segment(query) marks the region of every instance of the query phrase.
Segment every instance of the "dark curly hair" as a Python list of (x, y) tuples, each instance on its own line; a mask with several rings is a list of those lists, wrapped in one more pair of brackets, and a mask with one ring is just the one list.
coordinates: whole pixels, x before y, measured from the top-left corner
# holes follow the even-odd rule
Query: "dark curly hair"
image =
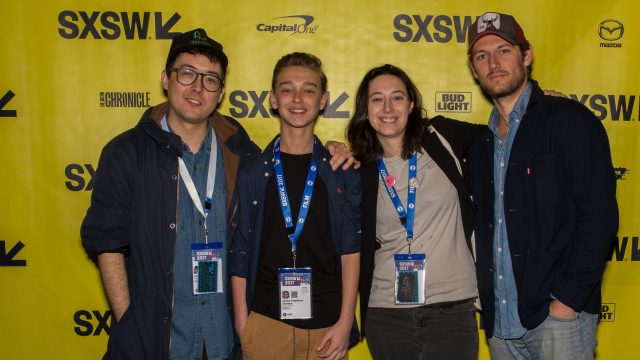
[(414, 151), (421, 151), (421, 139), (427, 128), (426, 112), (423, 108), (421, 94), (410, 78), (401, 68), (388, 64), (368, 70), (358, 88), (355, 100), (355, 109), (346, 129), (346, 136), (356, 159), (366, 164), (370, 164), (383, 155), (383, 149), (377, 137), (376, 132), (370, 124), (368, 120), (369, 85), (372, 80), (381, 75), (391, 75), (400, 79), (406, 87), (409, 99), (414, 105), (412, 110), (408, 117), (407, 125), (405, 130), (401, 155), (403, 159), (408, 159)]

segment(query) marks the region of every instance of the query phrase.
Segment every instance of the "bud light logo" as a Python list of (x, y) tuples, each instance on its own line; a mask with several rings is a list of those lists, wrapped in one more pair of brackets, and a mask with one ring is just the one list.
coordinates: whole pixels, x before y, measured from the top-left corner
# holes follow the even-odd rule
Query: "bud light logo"
[(435, 106), (436, 112), (461, 113), (470, 113), (472, 109), (472, 92), (436, 92), (435, 97)]

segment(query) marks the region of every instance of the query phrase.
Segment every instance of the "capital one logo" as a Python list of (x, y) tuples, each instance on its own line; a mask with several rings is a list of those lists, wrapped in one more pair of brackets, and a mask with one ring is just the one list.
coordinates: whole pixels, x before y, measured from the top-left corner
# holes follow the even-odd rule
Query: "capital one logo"
[(60, 26), (58, 30), (59, 35), (66, 40), (91, 38), (96, 39), (117, 40), (124, 36), (127, 40), (140, 39), (171, 39), (178, 33), (170, 31), (182, 17), (176, 12), (165, 21), (165, 15), (161, 12), (147, 12), (85, 11), (62, 10), (58, 16), (58, 22)]
[(612, 19), (608, 19), (603, 21), (599, 24), (598, 31), (600, 38), (606, 41), (614, 41), (618, 40), (623, 37), (624, 31), (624, 25), (620, 21)]

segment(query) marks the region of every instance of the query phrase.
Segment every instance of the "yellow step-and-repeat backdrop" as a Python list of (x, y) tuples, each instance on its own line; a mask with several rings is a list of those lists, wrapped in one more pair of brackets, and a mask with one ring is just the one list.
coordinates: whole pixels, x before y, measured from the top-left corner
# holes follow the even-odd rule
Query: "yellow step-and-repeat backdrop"
[[(475, 17), (489, 10), (514, 14), (534, 47), (534, 76), (544, 88), (559, 90), (587, 106), (601, 119), (609, 134), (618, 180), (618, 198), (621, 215), (619, 234), (605, 274), (598, 351), (599, 359), (637, 359), (640, 282), (640, 224), (638, 220), (640, 197), (639, 149), (640, 91), (637, 58), (640, 53), (640, 4), (635, 0), (586, 0), (578, 2), (543, 0), (503, 1), (392, 1), (372, 0), (236, 1), (102, 0), (3, 1), (0, 29), (3, 50), (0, 59), (0, 239), (0, 359), (98, 359), (105, 349), (111, 316), (96, 267), (80, 246), (79, 227), (88, 205), (100, 149), (113, 136), (135, 125), (146, 107), (165, 100), (159, 81), (172, 35), (201, 26), (223, 44), (230, 59), (226, 97), (219, 110), (238, 119), (258, 144), (264, 147), (279, 127), (270, 112), (267, 98), (273, 65), (280, 56), (291, 51), (313, 52), (323, 60), (329, 79), (329, 104), (316, 129), (322, 139), (344, 139), (344, 128), (353, 110), (353, 96), (364, 73), (372, 67), (388, 62), (404, 68), (416, 81), (423, 94), (429, 115), (443, 115), (477, 123), (487, 122), (490, 106), (471, 77), (466, 58), (465, 34)], [(365, 343), (351, 350), (351, 359), (370, 359)], [(489, 359), (486, 345), (481, 341), (481, 359)]]

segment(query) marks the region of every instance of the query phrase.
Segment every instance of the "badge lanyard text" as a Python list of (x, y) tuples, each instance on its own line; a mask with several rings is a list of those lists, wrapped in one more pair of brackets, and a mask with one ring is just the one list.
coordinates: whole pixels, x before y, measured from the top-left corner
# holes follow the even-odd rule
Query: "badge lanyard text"
[(417, 182), (417, 153), (414, 152), (409, 160), (408, 179), (408, 188), (407, 205), (406, 210), (403, 205), (395, 189), (395, 178), (389, 174), (382, 158), (378, 158), (378, 171), (390, 198), (398, 214), (400, 220), (406, 231), (406, 237), (409, 247), (408, 253), (411, 254), (411, 245), (413, 238), (413, 229), (415, 213), (415, 209)]
[[(207, 176), (206, 192), (204, 206), (201, 201), (192, 179), (182, 158), (178, 157), (179, 163), (179, 173), (196, 208), (204, 218), (204, 227), (205, 243), (208, 244), (208, 237), (207, 218), (211, 210), (212, 202), (212, 196), (215, 183), (217, 156), (217, 139), (214, 133), (211, 137), (211, 151), (209, 156), (209, 160)], [(162, 129), (169, 132), (169, 130), (166, 117), (163, 117), (161, 123)]]
[(292, 245), (293, 263), (293, 268), (296, 268), (296, 246), (305, 222), (311, 202), (315, 180), (317, 172), (317, 164), (313, 156), (315, 148), (315, 140), (313, 146), (311, 160), (301, 202), (297, 221), (294, 228), (289, 200), (288, 198), (281, 159), (279, 137), (274, 144), (274, 153), (275, 161), (274, 168), (280, 204), (282, 211), (287, 232)]

